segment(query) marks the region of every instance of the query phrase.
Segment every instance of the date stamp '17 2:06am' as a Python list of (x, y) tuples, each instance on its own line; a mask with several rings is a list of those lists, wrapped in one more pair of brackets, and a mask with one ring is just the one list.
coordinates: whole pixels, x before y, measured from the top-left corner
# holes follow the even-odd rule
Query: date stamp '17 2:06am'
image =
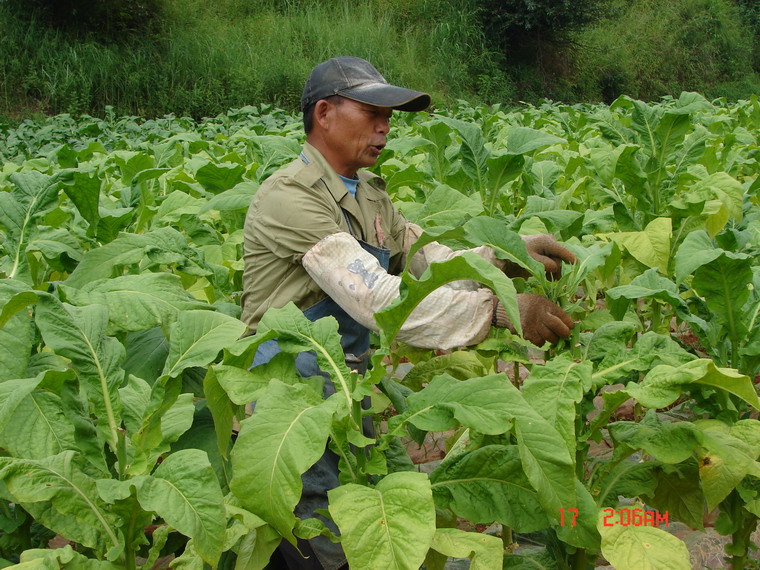
[[(648, 526), (657, 527), (663, 524), (668, 527), (668, 511), (661, 512), (650, 510), (646, 510), (639, 508), (625, 508), (619, 509), (605, 508), (603, 511), (603, 526), (610, 527), (618, 525), (621, 526)], [(576, 526), (579, 512), (578, 508), (560, 508), (560, 526)]]

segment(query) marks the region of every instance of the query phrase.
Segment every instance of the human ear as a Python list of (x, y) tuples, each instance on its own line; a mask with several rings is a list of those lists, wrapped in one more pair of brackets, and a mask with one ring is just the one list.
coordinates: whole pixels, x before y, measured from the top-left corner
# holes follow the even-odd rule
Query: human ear
[(328, 127), (330, 111), (335, 107), (328, 101), (323, 99), (318, 101), (315, 105), (314, 113), (313, 117), (315, 122), (319, 124), (323, 128)]

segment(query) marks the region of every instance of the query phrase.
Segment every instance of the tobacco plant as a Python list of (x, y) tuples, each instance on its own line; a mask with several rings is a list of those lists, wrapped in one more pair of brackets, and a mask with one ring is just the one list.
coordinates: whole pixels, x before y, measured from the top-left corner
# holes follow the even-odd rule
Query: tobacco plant
[[(0, 138), (0, 556), (25, 567), (149, 567), (166, 555), (174, 568), (264, 568), (280, 540), (322, 534), (341, 542), (353, 568), (441, 568), (447, 557), (470, 557), (472, 568), (590, 568), (601, 556), (617, 568), (690, 568), (685, 545), (665, 530), (665, 521), (679, 521), (699, 530), (709, 523), (731, 539), (726, 555), (733, 568), (747, 567), (760, 508), (757, 376), (760, 367), (757, 168), (760, 104), (756, 98), (731, 105), (688, 93), (653, 105), (623, 97), (610, 106), (568, 106), (552, 103), (520, 109), (468, 106), (398, 119), (376, 169), (402, 211), (426, 230), (415, 248), (435, 239), (458, 249), (486, 245), (530, 276), (512, 280), (470, 253), (431, 268), (420, 279), (404, 273), (398, 302), (375, 316), (379, 327), (371, 369), (363, 377), (345, 367), (334, 320), (307, 321), (293, 305), (268, 312), (257, 334), (243, 338), (244, 326), (238, 321), (243, 219), (259, 182), (297, 154), (303, 136), (298, 119), (271, 108), (246, 108), (200, 122), (170, 116), (148, 122), (135, 117), (56, 117), (36, 123), (28, 120)], [(507, 331), (493, 331), (480, 345), (443, 354), (412, 349), (395, 341), (404, 319), (431, 290), (459, 279), (475, 280), (495, 291), (517, 323), (516, 293), (537, 291), (561, 305), (578, 322), (570, 340), (537, 349)], [(340, 457), (341, 485), (329, 492), (328, 510), (307, 521), (294, 516), (303, 474), (327, 446)], [(579, 259), (552, 282), (525, 252), (519, 234), (555, 234)], [(429, 432), (448, 434), (445, 459), (428, 475), (416, 469), (403, 447)], [(313, 351), (338, 392), (324, 400), (320, 378), (299, 378), (293, 359), (302, 351)], [(265, 366), (247, 370), (258, 345), (276, 337), (284, 351)], [(368, 438), (360, 427), (366, 415), (385, 419), (376, 438)], [(466, 525), (501, 525), (499, 536), (463, 531)], [(405, 357), (414, 365), (402, 380), (394, 377), (396, 366)], [(64, 548), (45, 548), (54, 535), (68, 543)]]

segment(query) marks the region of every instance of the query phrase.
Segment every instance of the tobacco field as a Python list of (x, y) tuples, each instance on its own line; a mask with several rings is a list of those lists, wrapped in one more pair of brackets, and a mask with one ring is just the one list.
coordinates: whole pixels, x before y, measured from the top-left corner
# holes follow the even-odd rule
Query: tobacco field
[[(293, 305), (267, 312), (257, 335), (245, 337), (240, 317), (242, 230), (246, 210), (261, 181), (298, 155), (304, 136), (299, 119), (272, 107), (245, 107), (210, 119), (57, 116), (0, 130), (0, 567), (109, 569), (114, 568), (264, 568), (280, 540), (332, 534), (320, 519), (300, 520), (292, 513), (301, 491), (301, 475), (329, 446), (340, 456), (341, 486), (329, 492), (329, 510), (352, 569), (442, 569), (448, 557), (469, 558), (472, 570), (507, 568), (589, 568), (606, 563), (618, 569), (691, 569), (686, 544), (662, 527), (664, 517), (698, 530), (710, 526), (730, 538), (724, 557), (734, 569), (754, 567), (752, 536), (760, 516), (760, 261), (760, 103), (756, 97), (732, 104), (685, 93), (653, 104), (622, 97), (609, 106), (546, 104), (512, 109), (465, 104), (432, 113), (395, 114), (388, 145), (375, 167), (401, 211), (426, 230), (415, 248), (436, 240), (459, 249), (489, 244), (500, 257), (522, 265), (530, 277), (511, 279), (472, 253), (432, 266), (419, 280), (404, 272), (399, 300), (378, 314), (371, 369), (362, 377), (345, 366), (334, 319), (309, 322)], [(517, 292), (539, 292), (561, 305), (577, 321), (571, 340), (539, 348), (496, 328), (481, 344), (448, 352), (418, 350), (393, 341), (402, 323), (420, 300), (438, 286), (461, 279), (473, 279), (494, 290), (514, 318)], [(552, 233), (579, 258), (552, 282), (526, 252), (520, 234)], [(415, 466), (406, 450), (430, 433), (446, 433), (446, 455), (428, 474)], [(299, 378), (293, 359), (302, 351), (314, 351), (338, 392), (323, 400), (318, 378)], [(285, 351), (266, 365), (247, 370), (259, 343), (278, 337)], [(360, 401), (369, 394), (379, 429), (376, 441), (362, 435)], [(497, 536), (477, 531), (493, 523), (502, 525)]]

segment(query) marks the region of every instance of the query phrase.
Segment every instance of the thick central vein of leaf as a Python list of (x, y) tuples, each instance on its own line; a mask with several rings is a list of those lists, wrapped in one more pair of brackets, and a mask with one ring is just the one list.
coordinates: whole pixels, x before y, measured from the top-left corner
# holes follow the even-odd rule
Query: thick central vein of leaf
[(48, 419), (46, 415), (42, 410), (33, 396), (31, 394), (31, 399), (35, 407), (39, 413), (39, 417), (41, 417), (47, 426), (50, 432), (53, 436), (58, 445), (59, 451), (63, 451), (67, 448), (61, 443), (61, 441), (56, 431)]
[(109, 524), (105, 520), (100, 511), (94, 503), (69, 479), (64, 475), (47, 466), (39, 466), (42, 468), (53, 474), (61, 479), (74, 491), (81, 497), (93, 512), (111, 540), (114, 546), (118, 546), (119, 542), (117, 537), (111, 529)]
[(732, 342), (735, 344), (738, 339), (738, 336), (736, 330), (734, 310), (730, 300), (732, 294), (731, 289), (725, 275), (725, 271), (720, 271), (720, 285), (723, 290), (724, 297), (727, 301), (725, 305), (730, 335)]
[(463, 483), (478, 482), (492, 482), (505, 485), (519, 489), (532, 494), (537, 495), (537, 493), (534, 489), (505, 480), (491, 477), (471, 477), (467, 478), (460, 478), (443, 481), (431, 484), (431, 488), (437, 487), (441, 487), (449, 485), (455, 485)]
[(174, 364), (168, 375), (173, 377), (179, 372), (175, 372), (175, 370), (185, 357), (189, 353), (204, 340), (214, 332), (221, 327), (225, 325), (223, 323), (216, 326), (197, 339), (179, 356), (177, 360)]
[(312, 406), (303, 410), (294, 418), (281, 438), (272, 462), (272, 467), (269, 479), (269, 504), (274, 506), (273, 489), (276, 487), (280, 488), (280, 481), (275, 476), (275, 472), (277, 468), (279, 460), (281, 456), (282, 449), (291, 431), (298, 423), (301, 417), (308, 411), (317, 406)]
[(345, 468), (353, 481), (355, 481), (359, 478), (353, 468), (348, 456), (338, 443), (338, 439), (336, 435), (334, 430), (330, 429), (330, 435), (335, 443), (335, 447), (337, 450), (337, 454), (343, 459), (345, 464)]
[(79, 329), (86, 344), (92, 356), (97, 369), (101, 389), (102, 393), (108, 421), (111, 438), (111, 445), (115, 453), (118, 446), (118, 432), (109, 394), (107, 380), (96, 351), (86, 334), (80, 329)]
[(396, 553), (393, 544), (388, 523), (388, 519), (385, 507), (382, 493), (379, 493), (380, 506), (382, 519), (381, 520), (385, 523), (381, 525), (385, 528), (386, 539), (390, 547), (389, 550), (393, 559), (393, 568), (400, 568), (400, 567), (396, 558)]
[[(184, 492), (171, 482), (163, 478), (159, 478), (164, 482), (172, 488), (176, 493), (180, 495), (181, 499), (185, 502), (192, 512), (195, 518), (199, 523), (205, 534), (208, 535), (209, 533), (206, 529), (206, 527), (203, 523), (203, 518), (199, 512), (194, 506), (187, 498)], [(198, 542), (202, 542), (204, 545), (208, 543), (198, 540)]]
[(19, 267), (22, 248), (24, 237), (28, 223), (31, 221), (31, 214), (33, 207), (37, 200), (35, 196), (26, 214), (21, 229), (19, 237), (18, 244), (13, 266), (9, 274), (9, 278), (11, 279), (15, 278), (15, 274)]
[(332, 358), (323, 346), (310, 337), (306, 337), (310, 343), (321, 353), (328, 362), (334, 373), (336, 378), (339, 380), (342, 390), (346, 399), (349, 412), (352, 408), (352, 400), (351, 391), (343, 375), (340, 371), (336, 362)]
[(412, 418), (429, 410), (435, 407), (438, 404), (433, 404), (424, 408), (423, 408), (416, 412), (411, 414), (401, 423), (392, 431), (387, 435), (394, 436), (403, 429), (404, 425), (411, 422)]
[(600, 370), (593, 374), (592, 375), (592, 380), (597, 378), (602, 377), (607, 374), (624, 367), (632, 363), (637, 361), (639, 359), (633, 358), (628, 360), (624, 361), (605, 369)]

